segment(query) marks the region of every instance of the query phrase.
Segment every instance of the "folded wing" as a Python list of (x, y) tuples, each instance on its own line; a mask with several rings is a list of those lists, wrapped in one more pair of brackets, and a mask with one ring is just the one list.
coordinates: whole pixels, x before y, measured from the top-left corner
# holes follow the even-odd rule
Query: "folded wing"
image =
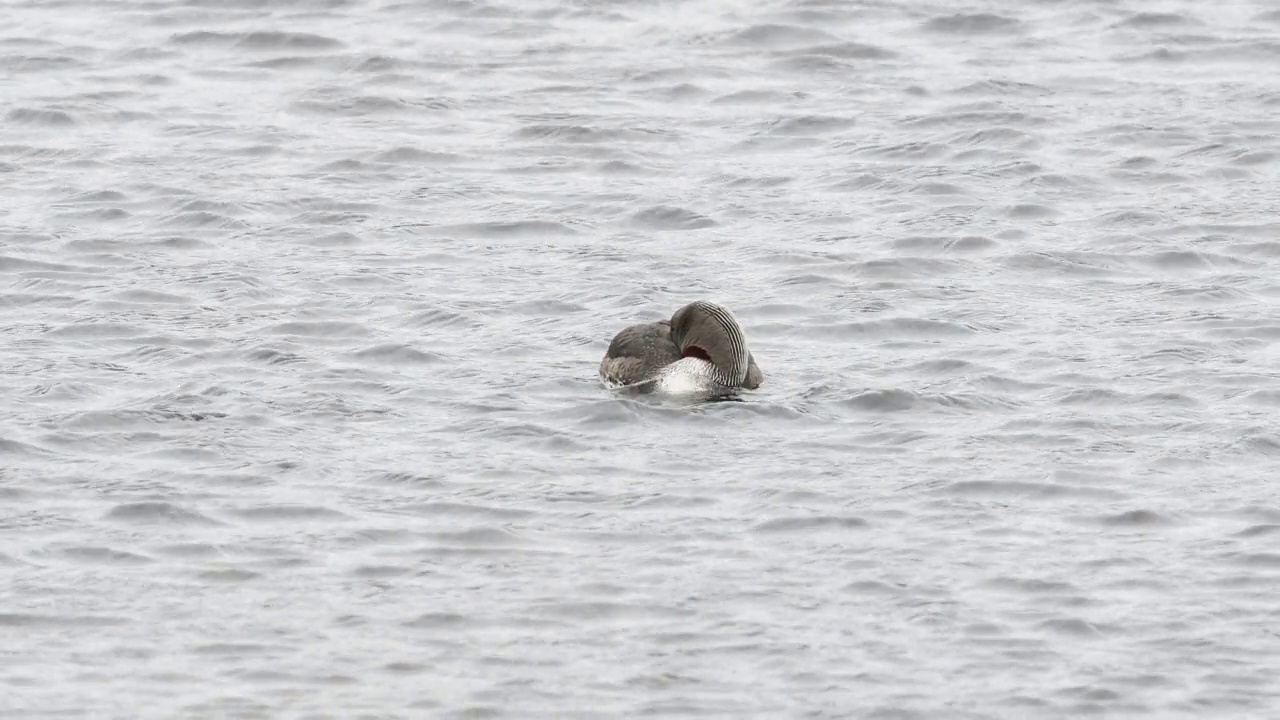
[(670, 323), (666, 321), (629, 326), (618, 333), (612, 341), (600, 365), (600, 375), (606, 383), (617, 386), (637, 384), (653, 378), (666, 366), (680, 359), (680, 352), (671, 337)]

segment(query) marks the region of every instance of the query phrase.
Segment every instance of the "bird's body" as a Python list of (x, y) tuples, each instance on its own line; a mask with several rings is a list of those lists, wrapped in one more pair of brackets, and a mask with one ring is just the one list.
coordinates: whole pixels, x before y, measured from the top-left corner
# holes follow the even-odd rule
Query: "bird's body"
[(742, 389), (756, 389), (763, 381), (763, 375), (746, 346), (745, 337), (738, 322), (727, 309), (710, 302), (700, 301), (687, 305), (676, 312), (671, 320), (630, 326), (617, 333), (600, 364), (600, 377), (609, 387), (634, 387), (642, 392), (660, 392), (673, 394), (724, 393)]

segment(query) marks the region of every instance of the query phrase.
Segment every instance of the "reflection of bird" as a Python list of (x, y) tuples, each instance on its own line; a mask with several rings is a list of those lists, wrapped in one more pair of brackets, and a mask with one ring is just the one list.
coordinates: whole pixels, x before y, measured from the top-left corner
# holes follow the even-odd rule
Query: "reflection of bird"
[(755, 389), (763, 382), (763, 376), (748, 348), (740, 325), (728, 309), (708, 301), (697, 301), (678, 309), (670, 320), (627, 327), (613, 339), (600, 366), (600, 376), (610, 387), (635, 386), (642, 392), (701, 393), (726, 393), (740, 388)]

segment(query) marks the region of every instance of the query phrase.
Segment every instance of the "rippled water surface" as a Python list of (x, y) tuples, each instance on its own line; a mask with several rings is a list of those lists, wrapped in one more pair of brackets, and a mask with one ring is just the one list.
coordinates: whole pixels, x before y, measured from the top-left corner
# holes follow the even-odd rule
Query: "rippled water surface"
[[(5, 3), (0, 48), (0, 709), (6, 717), (376, 718), (859, 717), (873, 718), (1278, 717), (1280, 708), (1280, 11), (1270, 0), (1029, 2), (441, 0), (27, 1)], [(741, 320), (768, 381), (741, 401), (696, 405), (610, 394), (595, 373), (612, 334), (702, 297), (727, 304)]]

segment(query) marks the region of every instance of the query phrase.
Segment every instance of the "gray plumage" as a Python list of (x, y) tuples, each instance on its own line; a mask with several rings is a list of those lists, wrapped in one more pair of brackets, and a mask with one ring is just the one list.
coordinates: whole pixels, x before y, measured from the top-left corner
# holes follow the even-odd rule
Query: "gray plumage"
[(763, 375), (746, 346), (745, 336), (735, 318), (726, 308), (710, 302), (698, 301), (685, 306), (675, 312), (670, 320), (630, 326), (618, 333), (612, 341), (600, 365), (600, 375), (605, 382), (617, 386), (637, 386), (642, 391), (652, 390), (655, 383), (647, 382), (657, 379), (665, 368), (686, 357), (697, 358), (708, 361), (712, 366), (710, 377), (714, 384), (726, 389), (746, 388), (755, 390), (763, 381)]

